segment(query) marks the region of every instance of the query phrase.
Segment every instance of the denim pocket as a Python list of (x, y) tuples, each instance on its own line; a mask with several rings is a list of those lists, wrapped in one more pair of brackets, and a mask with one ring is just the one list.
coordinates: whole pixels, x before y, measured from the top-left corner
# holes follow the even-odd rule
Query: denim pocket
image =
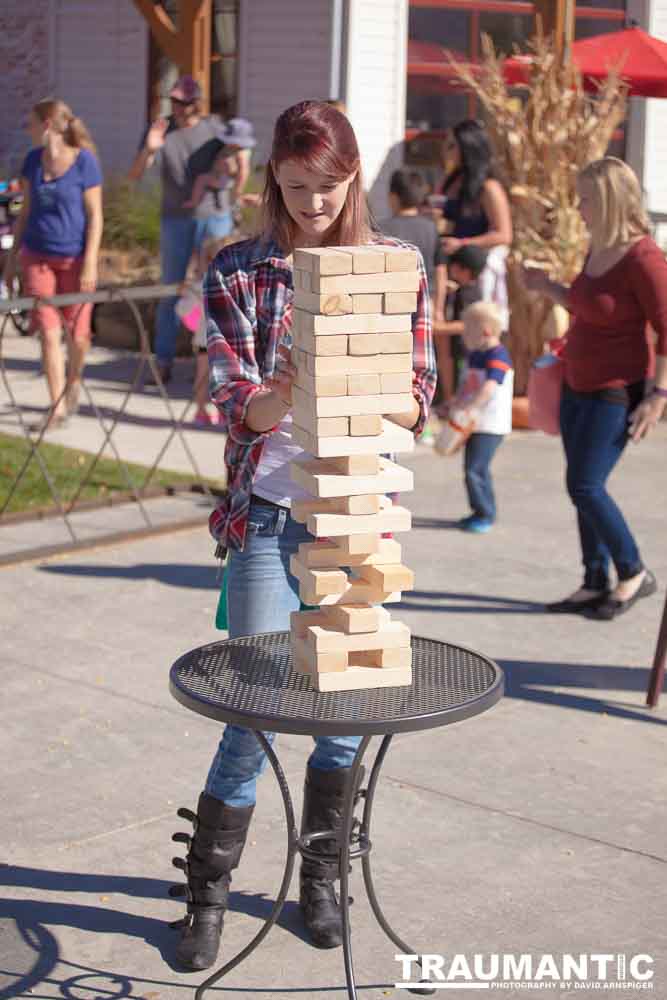
[(281, 533), (284, 526), (280, 523), (282, 511), (253, 501), (250, 508), (247, 525), (247, 533), (261, 537), (270, 537)]

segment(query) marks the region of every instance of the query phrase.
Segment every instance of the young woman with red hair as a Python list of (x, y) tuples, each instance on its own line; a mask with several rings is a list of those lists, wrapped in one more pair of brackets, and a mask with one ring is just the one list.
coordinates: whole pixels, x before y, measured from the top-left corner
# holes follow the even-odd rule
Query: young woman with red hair
[[(289, 629), (289, 613), (300, 608), (298, 582), (289, 571), (290, 556), (311, 536), (289, 516), (291, 501), (306, 495), (290, 479), (289, 464), (303, 452), (291, 439), (291, 386), (296, 371), (290, 362), (290, 334), (293, 287), (291, 259), (293, 248), (378, 243), (405, 245), (372, 231), (363, 191), (359, 152), (354, 132), (346, 116), (326, 102), (306, 101), (288, 109), (277, 120), (263, 199), (263, 231), (259, 237), (224, 248), (209, 269), (204, 287), (207, 310), (211, 396), (221, 412), (228, 431), (225, 455), (229, 491), (211, 518), (211, 531), (221, 548), (229, 551), (227, 605), (230, 637)], [(256, 781), (267, 760), (252, 731), (227, 724), (198, 804), (194, 836), (175, 835), (189, 844), (187, 862), (177, 861), (188, 873), (188, 913), (177, 950), (178, 960), (189, 969), (205, 969), (216, 960), (232, 869), (238, 865), (255, 803)], [(340, 823), (343, 795), (359, 738), (318, 737), (307, 766), (302, 829), (309, 832), (331, 828), (332, 817)], [(320, 947), (334, 947), (342, 943), (340, 913), (334, 886), (338, 867), (324, 860), (301, 862), (300, 903), (312, 943)], [(426, 279), (423, 265), (417, 312), (413, 316), (414, 348), (413, 404), (409, 412), (390, 416), (395, 422), (421, 433), (436, 383)], [(329, 841), (316, 841), (323, 852), (331, 848)]]

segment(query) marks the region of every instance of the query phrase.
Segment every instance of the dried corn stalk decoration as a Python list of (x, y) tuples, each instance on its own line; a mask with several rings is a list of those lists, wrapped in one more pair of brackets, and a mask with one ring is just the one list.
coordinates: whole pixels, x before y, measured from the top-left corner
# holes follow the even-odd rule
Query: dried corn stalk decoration
[(475, 93), (483, 109), (500, 176), (509, 191), (515, 237), (507, 263), (507, 277), (511, 308), (510, 347), (516, 367), (516, 393), (525, 393), (530, 364), (543, 350), (544, 340), (552, 335), (554, 320), (550, 301), (526, 291), (521, 278), (521, 265), (525, 260), (542, 264), (553, 279), (569, 283), (580, 270), (588, 239), (577, 208), (576, 180), (581, 167), (604, 155), (614, 132), (626, 115), (627, 88), (618, 73), (612, 70), (594, 95), (585, 93), (581, 74), (575, 65), (563, 62), (551, 40), (538, 33), (528, 46), (531, 57), (526, 100), (514, 97), (504, 79), (502, 58), (497, 54), (489, 35), (482, 35), (482, 59), (474, 75), (467, 66), (450, 59), (460, 79)]

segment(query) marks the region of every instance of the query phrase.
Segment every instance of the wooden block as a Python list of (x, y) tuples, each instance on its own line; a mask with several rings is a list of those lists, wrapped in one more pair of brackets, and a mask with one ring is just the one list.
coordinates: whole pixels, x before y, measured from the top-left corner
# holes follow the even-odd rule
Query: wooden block
[(417, 294), (411, 292), (394, 291), (388, 292), (384, 295), (383, 308), (384, 313), (388, 314), (405, 313), (413, 313), (417, 311)]
[(357, 555), (366, 555), (379, 552), (381, 549), (381, 544), (383, 540), (379, 534), (373, 532), (373, 534), (345, 536), (338, 539), (337, 546), (344, 558), (348, 558)]
[(318, 595), (300, 583), (299, 590), (299, 597), (304, 604), (315, 605), (319, 604), (321, 608), (327, 610), (332, 606), (340, 603), (344, 604), (357, 603), (380, 604), (399, 603), (402, 599), (401, 591), (391, 592), (385, 592), (363, 581), (351, 578), (347, 590), (342, 594)]
[(321, 692), (358, 690), (391, 687), (404, 687), (412, 685), (412, 669), (407, 667), (389, 668), (379, 670), (371, 668), (357, 667), (349, 667), (345, 671), (320, 673), (312, 676), (311, 680), (314, 688)]
[(315, 537), (334, 537), (346, 535), (408, 531), (411, 527), (411, 512), (407, 509), (397, 504), (388, 509), (384, 509), (375, 515), (363, 515), (313, 514), (308, 517), (307, 524), (308, 531)]
[(384, 246), (383, 249), (385, 253), (385, 269), (389, 272), (407, 270), (409, 271), (418, 269), (418, 255), (416, 251), (405, 248)]
[[(344, 570), (336, 568), (324, 569), (318, 569), (306, 566), (301, 563), (296, 553), (290, 557), (290, 571), (303, 585), (310, 594), (315, 594), (318, 598), (333, 594), (343, 595), (348, 589), (348, 575)], [(312, 603), (319, 603), (318, 600)]]
[(353, 396), (375, 395), (381, 393), (380, 374), (355, 374), (347, 376), (347, 394)]
[(300, 352), (306, 358), (306, 368), (309, 374), (315, 375), (324, 374), (354, 374), (377, 373), (411, 372), (413, 364), (412, 353), (392, 354), (375, 354), (352, 356), (321, 357)]
[(412, 648), (400, 648), (366, 651), (359, 651), (348, 655), (348, 666), (376, 668), (377, 669), (405, 667), (412, 667)]
[(319, 315), (300, 309), (295, 302), (292, 323), (294, 328), (299, 329), (303, 333), (310, 333), (316, 336), (325, 336), (347, 334), (361, 334), (399, 332), (408, 332), (412, 329), (410, 316), (375, 314), (352, 314), (343, 316)]
[(317, 610), (297, 611), (290, 613), (290, 635), (305, 640), (307, 628), (312, 625), (320, 625), (324, 627), (330, 627), (329, 611), (325, 612)]
[(413, 350), (413, 333), (383, 333), (381, 334), (353, 334), (348, 339), (348, 351), (350, 355), (404, 354)]
[(380, 334), (355, 334), (348, 337), (348, 348), (349, 354), (353, 356), (366, 355), (376, 355), (381, 352), (380, 338)]
[(412, 388), (412, 372), (384, 373), (380, 373), (380, 389), (381, 393), (411, 392)]
[[(302, 310), (327, 316), (332, 316), (352, 313), (352, 295), (341, 292), (312, 293), (296, 289), (294, 295), (294, 306)], [(315, 279), (320, 281), (325, 279)], [(346, 280), (342, 278), (338, 280)]]
[(341, 513), (353, 515), (375, 514), (379, 512), (383, 505), (382, 502), (385, 498), (378, 494), (372, 494), (368, 495), (363, 495), (339, 498), (342, 508)]
[(372, 454), (356, 454), (337, 457), (331, 457), (331, 465), (339, 474), (350, 476), (377, 475), (380, 470), (380, 460), (378, 455)]
[(374, 436), (382, 433), (383, 425), (382, 415), (378, 414), (369, 414), (365, 415), (354, 415), (349, 417), (349, 434), (352, 436)]
[(348, 337), (343, 335), (330, 336), (324, 337), (316, 337), (309, 333), (305, 333), (298, 329), (293, 334), (293, 344), (298, 348), (311, 355), (316, 355), (326, 357), (347, 355), (348, 351)]
[(351, 255), (332, 248), (298, 248), (294, 250), (293, 260), (295, 268), (302, 269), (317, 275), (337, 275), (348, 274), (352, 272), (353, 259)]
[(412, 293), (416, 294), (420, 286), (420, 275), (418, 271), (394, 271), (393, 273), (321, 276), (311, 275), (312, 291), (321, 295), (332, 294), (342, 294), (347, 295), (377, 293)]
[(382, 248), (378, 248), (361, 246), (341, 246), (336, 249), (347, 252), (352, 256), (353, 262), (352, 272), (356, 274), (367, 273), (378, 273), (386, 270), (385, 255)]
[(306, 628), (306, 633), (303, 641), (310, 648), (318, 652), (333, 652), (343, 650), (349, 652), (410, 647), (411, 633), (409, 628), (401, 622), (391, 622), (376, 630), (364, 633), (345, 633), (339, 630), (328, 629), (318, 625), (311, 625)]
[(379, 394), (352, 396), (318, 397), (309, 395), (297, 386), (293, 386), (292, 391), (293, 405), (297, 405), (319, 417), (332, 416), (348, 416), (353, 415), (398, 413), (410, 410), (413, 402), (412, 393)]
[[(353, 567), (367, 565), (396, 564), (401, 562), (401, 546), (395, 539), (387, 538), (381, 538), (377, 550), (373, 552), (352, 553), (343, 548), (339, 541), (324, 540), (301, 543), (298, 549), (299, 558), (301, 563), (310, 567), (328, 568), (343, 565)], [(351, 536), (357, 540), (360, 536)]]
[(414, 586), (414, 572), (406, 566), (399, 565), (364, 566), (359, 569), (359, 576), (368, 582), (382, 589), (391, 590), (411, 590)]
[(344, 651), (338, 651), (318, 653), (307, 647), (300, 639), (292, 637), (291, 642), (291, 655), (293, 669), (300, 673), (315, 674), (346, 671), (348, 663), (348, 654)]
[(376, 475), (348, 476), (338, 472), (331, 459), (324, 460), (307, 458), (297, 459), (290, 464), (291, 479), (314, 497), (350, 496), (374, 493), (409, 492), (414, 488), (414, 479), (412, 471), (399, 465), (384, 457), (380, 457), (380, 472)]
[(301, 290), (309, 292), (312, 292), (311, 276), (310, 272), (298, 269), (294, 269), (293, 276), (294, 291)]
[(317, 498), (294, 500), (291, 505), (290, 512), (291, 518), (298, 523), (306, 523), (308, 516), (313, 513), (347, 513), (351, 512), (347, 508), (348, 502), (352, 498), (338, 497), (336, 498)]
[(352, 295), (352, 310), (353, 314), (377, 314), (383, 312), (383, 296), (381, 293), (367, 294), (357, 294)]
[(321, 621), (308, 623), (340, 631), (346, 634), (365, 633), (374, 632), (378, 630), (385, 624), (388, 613), (384, 608), (366, 604), (338, 604), (327, 607), (326, 624)]
[[(383, 421), (383, 431), (380, 435), (319, 437), (302, 427), (302, 421), (311, 423), (317, 418), (300, 403), (293, 408), (292, 440), (316, 458), (334, 458), (346, 456), (377, 455), (393, 452), (410, 452), (414, 450), (414, 436), (411, 431), (387, 420)], [(388, 492), (388, 490), (370, 489), (363, 492)], [(391, 399), (395, 398), (389, 394), (382, 398)], [(349, 471), (346, 475), (356, 475)]]
[(296, 414), (293, 412), (294, 425), (301, 427), (304, 432), (315, 438), (336, 437), (345, 437), (349, 435), (349, 417), (331, 417), (317, 418), (305, 413), (299, 412)]
[(347, 394), (347, 379), (345, 375), (333, 374), (313, 376), (306, 371), (304, 366), (297, 368), (297, 375), (295, 379), (295, 384), (311, 395), (324, 396), (339, 396)]
[(306, 523), (308, 516), (312, 513), (334, 513), (358, 515), (378, 513), (382, 507), (382, 501), (386, 498), (375, 494), (349, 497), (323, 498), (317, 498), (296, 500), (292, 502), (290, 511), (292, 519), (300, 523)]

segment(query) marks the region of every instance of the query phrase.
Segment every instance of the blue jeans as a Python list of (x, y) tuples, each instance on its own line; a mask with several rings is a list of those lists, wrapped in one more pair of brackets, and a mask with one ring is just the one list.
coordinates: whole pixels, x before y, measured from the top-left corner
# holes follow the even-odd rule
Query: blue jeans
[(490, 468), (491, 462), (497, 449), (503, 440), (503, 434), (481, 433), (472, 434), (466, 443), (464, 459), (465, 482), (470, 506), (475, 516), (491, 522), (495, 521), (496, 515), (496, 505)]
[(629, 579), (643, 568), (638, 548), (620, 510), (606, 490), (606, 481), (622, 454), (628, 440), (628, 406), (587, 395), (577, 394), (565, 388), (562, 397), (560, 413), (561, 432), (567, 463), (566, 482), (569, 495), (576, 509), (585, 573), (583, 586), (595, 590), (603, 590), (609, 587), (609, 561), (613, 561), (619, 580)]
[[(162, 282), (166, 284), (178, 283), (184, 280), (190, 259), (194, 250), (198, 250), (204, 241), (209, 238), (223, 238), (233, 231), (233, 222), (230, 212), (201, 219), (194, 219), (186, 217), (161, 217), (160, 243)], [(161, 299), (157, 309), (155, 351), (158, 362), (163, 365), (171, 364), (174, 356), (180, 321), (175, 312), (176, 297)]]
[[(289, 628), (289, 614), (300, 607), (298, 582), (289, 569), (289, 560), (301, 542), (313, 540), (304, 527), (293, 521), (286, 510), (282, 510), (253, 498), (251, 505), (245, 551), (230, 551), (227, 570), (229, 638)], [(206, 792), (230, 806), (241, 807), (252, 805), (256, 799), (256, 781), (266, 766), (266, 755), (251, 730), (229, 724), (225, 729), (207, 778)], [(361, 738), (356, 736), (315, 737), (315, 748), (309, 759), (310, 766), (325, 771), (351, 766)], [(264, 733), (271, 743), (276, 734)]]

